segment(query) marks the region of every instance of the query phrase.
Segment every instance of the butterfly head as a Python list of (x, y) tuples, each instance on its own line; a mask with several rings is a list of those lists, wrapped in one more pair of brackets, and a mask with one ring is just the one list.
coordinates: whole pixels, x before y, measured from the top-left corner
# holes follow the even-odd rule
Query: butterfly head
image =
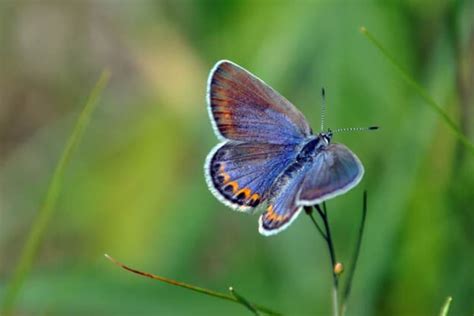
[(322, 139), (325, 144), (325, 145), (329, 145), (331, 141), (333, 134), (331, 130), (329, 128), (327, 132), (321, 132), (319, 135), (320, 138)]

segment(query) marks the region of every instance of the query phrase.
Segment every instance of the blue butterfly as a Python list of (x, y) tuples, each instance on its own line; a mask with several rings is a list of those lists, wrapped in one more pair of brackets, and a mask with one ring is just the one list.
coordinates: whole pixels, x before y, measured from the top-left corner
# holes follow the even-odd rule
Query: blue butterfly
[(286, 99), (261, 80), (246, 70), (226, 59), (217, 63), (211, 71), (208, 82), (207, 98), (209, 115), (215, 132), (221, 142), (211, 150), (205, 161), (205, 173), (208, 186), (217, 199), (237, 211), (251, 212), (263, 204), (266, 209), (259, 219), (259, 232), (266, 236), (276, 234), (289, 226), (297, 217), (304, 206), (311, 206), (347, 192), (360, 182), (364, 173), (364, 168), (358, 157), (342, 144), (331, 144), (333, 134), (330, 130), (314, 135), (304, 116)]

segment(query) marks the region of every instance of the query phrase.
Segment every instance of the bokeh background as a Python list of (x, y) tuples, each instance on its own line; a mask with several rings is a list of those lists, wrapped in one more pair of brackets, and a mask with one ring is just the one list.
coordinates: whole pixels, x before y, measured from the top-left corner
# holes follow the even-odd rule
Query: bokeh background
[(367, 173), (358, 188), (328, 203), (338, 260), (349, 263), (360, 219), (363, 189), (369, 192), (369, 216), (347, 315), (437, 315), (446, 296), (454, 296), (450, 315), (474, 314), (474, 157), (374, 46), (357, 30), (364, 24), (474, 141), (474, 1), (143, 1), (1, 1), (0, 9), (0, 296), (4, 293), (62, 150), (87, 97), (104, 67), (113, 75), (80, 145), (68, 169), (58, 204), (16, 307), (17, 315), (246, 315), (244, 307), (135, 276), (118, 268), (102, 257), (105, 252), (136, 268), (224, 292), (231, 284), (249, 299), (289, 315), (323, 315), (331, 313), (329, 260), (326, 246), (304, 214), (289, 229), (270, 239), (257, 234), (257, 217), (235, 213), (218, 202), (207, 189), (202, 168), (206, 154), (217, 142), (206, 112), (205, 95), (208, 72), (217, 60), (229, 59), (254, 72), (299, 107), (317, 131), (319, 124), (322, 85), (327, 89), (327, 123), (331, 128), (380, 125), (379, 132), (336, 134), (335, 141), (345, 143), (362, 159)]

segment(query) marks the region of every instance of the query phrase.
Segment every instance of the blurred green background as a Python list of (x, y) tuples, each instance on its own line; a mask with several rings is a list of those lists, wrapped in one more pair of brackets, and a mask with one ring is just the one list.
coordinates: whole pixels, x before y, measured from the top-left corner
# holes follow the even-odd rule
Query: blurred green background
[(367, 225), (347, 315), (437, 315), (447, 295), (454, 296), (450, 315), (474, 314), (474, 157), (418, 95), (403, 80), (383, 55), (357, 30), (364, 24), (455, 120), (467, 136), (474, 141), (474, 1), (110, 1), (3, 1), (0, 9), (0, 296), (15, 267), (22, 247), (46, 191), (53, 170), (87, 96), (105, 66), (112, 72), (111, 80), (67, 172), (57, 208), (16, 307), (17, 315), (247, 315), (243, 307), (126, 273), (102, 257), (105, 252), (136, 268), (224, 292), (230, 284), (251, 300), (289, 315), (323, 315), (331, 313), (329, 260), (326, 246), (304, 214), (287, 231), (267, 239), (257, 232), (257, 217), (235, 213), (218, 202), (207, 189), (203, 174), (203, 163), (207, 153), (217, 142), (206, 112), (205, 95), (208, 72), (217, 60), (230, 59), (255, 73), (299, 107), (317, 131), (321, 105), (320, 88), (326, 87), (328, 108), (327, 123), (331, 128), (380, 125), (379, 132), (337, 134), (334, 141), (345, 143), (361, 158), (367, 173), (358, 188), (328, 203), (338, 259), (346, 264), (350, 259), (359, 224), (363, 189), (369, 189), (369, 209)]

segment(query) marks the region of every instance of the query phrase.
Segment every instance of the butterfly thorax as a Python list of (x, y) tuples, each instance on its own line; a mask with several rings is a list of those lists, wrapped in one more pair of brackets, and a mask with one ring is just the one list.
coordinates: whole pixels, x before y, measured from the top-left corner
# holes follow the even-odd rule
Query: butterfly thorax
[(331, 132), (326, 133), (320, 133), (316, 136), (311, 137), (304, 145), (301, 149), (296, 158), (297, 163), (301, 163), (311, 161), (318, 153), (326, 148), (330, 144), (332, 136)]

